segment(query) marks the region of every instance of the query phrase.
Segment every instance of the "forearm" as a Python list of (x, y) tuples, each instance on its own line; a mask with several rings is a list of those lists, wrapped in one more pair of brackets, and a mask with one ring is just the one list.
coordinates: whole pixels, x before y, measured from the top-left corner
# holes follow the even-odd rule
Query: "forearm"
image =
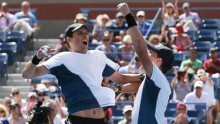
[(129, 83), (134, 83), (141, 82), (141, 79), (139, 74), (123, 74), (122, 78), (121, 79), (118, 83), (121, 85)]
[(30, 60), (26, 65), (24, 69), (23, 68), (22, 76), (23, 78), (30, 79), (35, 76), (34, 75), (34, 74), (36, 70), (36, 65), (34, 65)]
[(121, 92), (128, 93), (136, 93), (137, 92), (139, 87), (141, 84), (142, 83), (128, 83), (130, 84), (126, 84), (122, 86), (121, 87)]

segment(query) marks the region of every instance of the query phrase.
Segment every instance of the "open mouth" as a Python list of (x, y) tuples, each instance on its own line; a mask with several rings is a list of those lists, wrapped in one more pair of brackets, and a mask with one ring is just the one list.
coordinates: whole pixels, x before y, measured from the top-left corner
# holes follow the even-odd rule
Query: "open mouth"
[(85, 41), (84, 42), (83, 40), (83, 44), (86, 45), (89, 43)]

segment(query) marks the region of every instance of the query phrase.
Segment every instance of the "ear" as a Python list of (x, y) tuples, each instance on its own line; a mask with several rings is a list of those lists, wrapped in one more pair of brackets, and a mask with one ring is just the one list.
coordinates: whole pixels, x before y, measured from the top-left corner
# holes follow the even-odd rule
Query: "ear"
[(157, 64), (160, 65), (162, 64), (162, 58), (157, 58)]
[(66, 37), (66, 41), (70, 42), (69, 41), (72, 39), (70, 37)]

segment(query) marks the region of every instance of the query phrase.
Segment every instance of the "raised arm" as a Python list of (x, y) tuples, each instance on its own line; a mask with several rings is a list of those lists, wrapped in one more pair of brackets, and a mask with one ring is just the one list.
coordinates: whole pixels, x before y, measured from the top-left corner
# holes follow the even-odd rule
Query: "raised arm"
[(140, 59), (144, 69), (146, 73), (149, 77), (151, 77), (153, 68), (153, 65), (148, 55), (147, 49), (147, 45), (144, 38), (142, 34), (137, 26), (137, 24), (132, 14), (131, 13), (129, 8), (127, 4), (125, 3), (121, 3), (117, 6), (118, 8), (118, 10), (122, 12), (126, 18), (126, 19), (128, 23), (129, 28), (131, 37), (135, 52), (136, 52)]
[(179, 17), (178, 4), (178, 0), (175, 0), (174, 7), (174, 16), (177, 20)]
[(165, 15), (166, 9), (165, 0), (161, 0), (162, 7), (161, 18), (164, 19), (165, 18), (164, 13)]
[[(24, 68), (22, 73), (22, 77), (27, 79), (31, 79), (31, 78), (47, 74), (49, 73), (49, 71), (46, 67), (41, 64), (39, 64), (41, 60), (45, 57), (47, 57), (47, 55), (46, 54), (56, 51), (54, 49), (50, 49), (48, 46), (44, 46), (40, 48), (33, 58), (33, 59), (28, 62)], [(45, 50), (43, 49), (48, 49), (48, 52), (47, 53), (42, 52)]]

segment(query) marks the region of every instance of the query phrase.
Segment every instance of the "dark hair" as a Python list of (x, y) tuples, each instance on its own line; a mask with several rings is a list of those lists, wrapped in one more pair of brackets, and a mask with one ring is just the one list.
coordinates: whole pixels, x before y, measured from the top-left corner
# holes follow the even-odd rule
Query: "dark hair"
[(166, 74), (173, 66), (173, 64), (168, 64), (168, 65), (162, 62), (161, 66), (160, 67), (161, 70), (163, 74)]

